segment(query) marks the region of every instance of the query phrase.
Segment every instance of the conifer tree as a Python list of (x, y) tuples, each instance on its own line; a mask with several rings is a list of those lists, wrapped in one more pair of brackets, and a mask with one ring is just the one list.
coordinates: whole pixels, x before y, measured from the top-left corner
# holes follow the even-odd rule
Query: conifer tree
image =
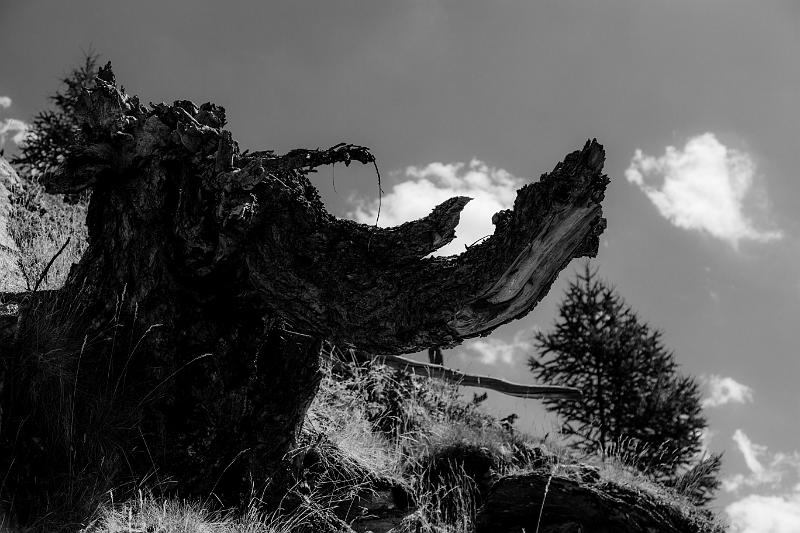
[[(544, 400), (546, 407), (559, 414), (563, 422), (563, 432), (585, 453), (622, 455), (641, 469), (668, 484), (677, 485), (687, 471), (691, 471), (693, 462), (702, 448), (702, 432), (707, 424), (702, 412), (699, 386), (695, 379), (680, 374), (672, 353), (663, 346), (660, 332), (643, 323), (611, 286), (598, 279), (587, 263), (583, 272), (569, 285), (553, 331), (537, 333), (535, 341), (540, 356), (528, 358), (529, 368), (540, 382), (581, 388), (583, 395), (582, 401)], [(719, 457), (710, 462), (712, 472), (696, 477), (701, 487), (687, 487), (686, 493), (698, 503), (705, 503), (718, 483), (714, 475), (719, 468)]]
[(85, 55), (83, 64), (73, 69), (61, 80), (62, 87), (49, 97), (54, 107), (40, 112), (34, 116), (28, 136), (20, 148), (20, 153), (10, 160), (20, 170), (22, 176), (36, 176), (50, 168), (54, 168), (67, 154), (71, 146), (78, 144), (82, 135), (80, 121), (75, 110), (83, 89), (91, 85), (99, 70), (99, 55), (89, 50)]

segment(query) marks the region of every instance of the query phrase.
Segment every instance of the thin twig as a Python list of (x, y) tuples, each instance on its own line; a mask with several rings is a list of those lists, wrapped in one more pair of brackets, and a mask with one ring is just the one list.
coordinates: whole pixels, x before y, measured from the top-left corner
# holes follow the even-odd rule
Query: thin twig
[(537, 525), (535, 533), (539, 533), (540, 523), (541, 525), (541, 520), (545, 503), (549, 489), (549, 487), (553, 477), (555, 468), (555, 464), (553, 468), (552, 468), (545, 486), (542, 503), (540, 508), (538, 517), (537, 521)]
[(211, 355), (211, 353), (206, 353), (200, 355), (189, 361), (173, 372), (152, 389), (137, 403), (136, 409), (143, 405), (149, 398), (153, 394), (163, 385), (166, 383), (181, 371), (196, 361)]
[(492, 236), (490, 235), (492, 234), (488, 234), (471, 243), (473, 244), (467, 245), (465, 243), (465, 249), (469, 249), (477, 244), (482, 241)]
[(88, 336), (85, 336), (83, 342), (79, 355), (75, 372), (71, 402), (70, 426), (69, 430), (70, 448), (68, 471), (69, 471), (69, 492), (72, 493), (73, 486), (73, 482), (75, 478), (73, 471), (73, 463), (75, 452), (73, 447), (74, 445), (75, 421), (75, 410), (79, 372), (82, 359), (88, 340)]
[(47, 265), (40, 275), (32, 291), (34, 293), (37, 291), (40, 285), (43, 281), (54, 262), (58, 257), (65, 249), (69, 243), (72, 237), (67, 237), (65, 242), (54, 256), (52, 257)]
[(375, 225), (377, 227), (380, 216), (382, 201), (383, 189), (382, 191), (381, 175), (375, 157), (372, 161), (377, 175), (378, 180), (379, 198), (379, 203), (378, 208)]
[[(163, 324), (158, 323), (150, 325), (148, 328), (131, 351), (130, 351), (122, 370), (118, 377), (112, 394), (112, 398), (116, 398), (116, 394), (120, 384), (124, 378), (128, 367), (137, 349), (148, 333), (149, 333), (154, 329), (158, 327), (162, 327)], [(116, 334), (116, 327), (115, 329), (115, 336)]]
[(161, 486), (162, 484), (160, 477), (158, 474), (158, 468), (154, 460), (144, 435), (141, 429), (141, 427), (137, 427), (146, 450), (149, 458), (153, 467), (153, 474), (155, 475), (158, 485)]
[(245, 448), (237, 453), (237, 454), (230, 462), (225, 468), (219, 476), (212, 488), (209, 494), (213, 494), (218, 484), (221, 480), (224, 475), (230, 467), (234, 464), (236, 460), (244, 454), (251, 450), (249, 448)]

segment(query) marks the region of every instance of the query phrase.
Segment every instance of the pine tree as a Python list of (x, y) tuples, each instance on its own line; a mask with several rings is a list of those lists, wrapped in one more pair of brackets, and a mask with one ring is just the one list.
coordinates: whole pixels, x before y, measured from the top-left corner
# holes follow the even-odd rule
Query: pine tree
[(83, 89), (91, 85), (99, 70), (99, 55), (89, 50), (85, 55), (83, 64), (71, 70), (61, 81), (63, 87), (50, 97), (53, 104), (53, 109), (44, 110), (35, 115), (25, 143), (21, 145), (19, 154), (10, 161), (19, 168), (21, 176), (36, 176), (57, 165), (67, 154), (71, 146), (79, 143), (82, 135), (80, 121), (76, 109)]
[[(707, 424), (702, 412), (699, 386), (695, 379), (680, 374), (672, 353), (663, 346), (660, 332), (643, 323), (613, 288), (600, 280), (587, 264), (583, 272), (569, 285), (553, 331), (535, 335), (539, 357), (529, 357), (529, 366), (537, 379), (545, 383), (577, 387), (583, 391), (582, 401), (544, 400), (546, 407), (559, 414), (563, 422), (563, 431), (582, 452), (617, 455), (630, 459), (641, 469), (667, 484), (677, 485), (702, 449), (702, 433)], [(714, 475), (719, 468), (719, 457), (711, 463), (712, 473), (693, 483), (688, 495), (697, 503), (705, 503), (719, 483)]]

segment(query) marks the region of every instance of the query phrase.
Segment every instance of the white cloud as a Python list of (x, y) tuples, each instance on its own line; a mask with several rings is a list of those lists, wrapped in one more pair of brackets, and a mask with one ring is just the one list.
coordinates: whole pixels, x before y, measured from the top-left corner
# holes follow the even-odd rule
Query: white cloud
[(731, 522), (731, 533), (797, 533), (800, 529), (800, 491), (792, 494), (768, 496), (755, 494), (747, 496), (727, 506), (726, 511)]
[[(454, 196), (467, 196), (473, 199), (462, 212), (454, 241), (433, 254), (439, 256), (453, 255), (465, 251), (465, 246), (493, 233), (494, 227), (491, 222), (492, 215), (501, 210), (511, 208), (516, 197), (516, 190), (524, 184), (525, 180), (516, 177), (504, 170), (492, 167), (476, 158), (467, 163), (431, 163), (424, 167), (409, 166), (403, 171), (404, 179), (398, 183), (382, 198), (379, 226), (393, 226), (427, 216), (435, 206)], [(351, 199), (356, 205), (356, 209), (347, 215), (362, 223), (375, 223), (379, 201), (366, 202), (362, 199)]]
[(754, 444), (743, 431), (737, 429), (733, 436), (734, 441), (737, 445), (744, 458), (746, 464), (753, 474), (759, 476), (764, 474), (764, 468), (758, 459), (758, 456), (764, 454), (767, 450), (766, 446)]
[(742, 455), (749, 471), (746, 475), (740, 473), (722, 480), (722, 486), (725, 491), (732, 492), (737, 491), (743, 487), (751, 487), (764, 486), (775, 487), (779, 485), (787, 475), (800, 476), (800, 453), (796, 452), (788, 453), (778, 452), (773, 454), (768, 452), (767, 447), (753, 442), (748, 437), (741, 429), (737, 429), (733, 435), (733, 439)]
[(500, 362), (509, 365), (514, 363), (518, 354), (524, 356), (529, 355), (532, 351), (532, 345), (529, 339), (532, 337), (532, 331), (528, 329), (524, 329), (516, 332), (511, 342), (506, 342), (501, 339), (493, 338), (477, 339), (466, 345), (466, 349), (476, 351), (480, 356), (480, 360), (483, 364), (492, 365)]
[(0, 149), (4, 146), (7, 139), (10, 135), (11, 140), (17, 145), (23, 144), (28, 135), (29, 124), (17, 119), (11, 118), (4, 120), (0, 119)]
[[(11, 118), (0, 119), (0, 149), (2, 149), (9, 137), (17, 145), (23, 144), (29, 134), (30, 125), (18, 119)], [(0, 108), (7, 108), (11, 106), (12, 102), (11, 98), (7, 96), (0, 96)]]
[(724, 377), (716, 375), (712, 375), (705, 379), (709, 388), (709, 396), (702, 400), (702, 407), (715, 407), (724, 405), (730, 403), (747, 403), (752, 401), (753, 397), (753, 391), (750, 387), (740, 383), (729, 377)]
[[(705, 133), (688, 139), (682, 150), (668, 145), (663, 156), (657, 157), (650, 156), (637, 149), (626, 174), (628, 181), (638, 186), (654, 204), (662, 216), (679, 228), (702, 231), (727, 242), (736, 248), (741, 240), (751, 240), (765, 242), (781, 238), (781, 232), (757, 229), (751, 220), (744, 212), (745, 205), (754, 201), (755, 163), (746, 152), (727, 147), (718, 141), (713, 133)], [(763, 211), (767, 201), (761, 197), (756, 207)]]
[[(731, 532), (736, 533), (794, 533), (800, 531), (800, 484), (796, 481), (800, 473), (800, 452), (770, 454), (766, 446), (754, 443), (738, 428), (732, 437), (742, 455), (749, 471), (747, 475), (739, 474), (721, 481), (725, 491), (737, 491), (744, 486), (773, 489), (774, 494), (749, 494), (728, 505), (725, 509), (731, 522)], [(791, 481), (784, 479), (790, 475), (794, 475), (794, 487), (787, 490), (786, 487), (791, 486)]]

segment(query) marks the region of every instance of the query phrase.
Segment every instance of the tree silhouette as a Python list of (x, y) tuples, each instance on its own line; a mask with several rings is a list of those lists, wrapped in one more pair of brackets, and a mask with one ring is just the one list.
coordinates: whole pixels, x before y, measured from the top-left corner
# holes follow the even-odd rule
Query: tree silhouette
[(99, 68), (99, 55), (90, 50), (85, 55), (82, 65), (72, 69), (61, 81), (63, 87), (56, 91), (50, 98), (55, 108), (39, 112), (34, 116), (29, 133), (24, 144), (20, 145), (20, 153), (11, 159), (11, 162), (23, 171), (23, 175), (35, 176), (55, 167), (63, 161), (72, 147), (82, 142), (82, 121), (77, 112), (82, 90), (91, 86)]
[(562, 416), (564, 432), (583, 452), (622, 456), (663, 482), (678, 486), (684, 474), (693, 472), (694, 485), (682, 488), (697, 503), (705, 502), (718, 483), (714, 475), (719, 468), (719, 460), (703, 463), (712, 470), (701, 475), (690, 466), (702, 448), (702, 432), (707, 424), (702, 412), (699, 386), (695, 379), (679, 373), (672, 353), (663, 346), (660, 333), (641, 321), (613, 287), (598, 279), (587, 263), (582, 273), (569, 285), (553, 331), (535, 335), (539, 356), (530, 356), (528, 364), (537, 379), (547, 383), (577, 387), (583, 391), (583, 399), (579, 402), (545, 398), (546, 407)]

